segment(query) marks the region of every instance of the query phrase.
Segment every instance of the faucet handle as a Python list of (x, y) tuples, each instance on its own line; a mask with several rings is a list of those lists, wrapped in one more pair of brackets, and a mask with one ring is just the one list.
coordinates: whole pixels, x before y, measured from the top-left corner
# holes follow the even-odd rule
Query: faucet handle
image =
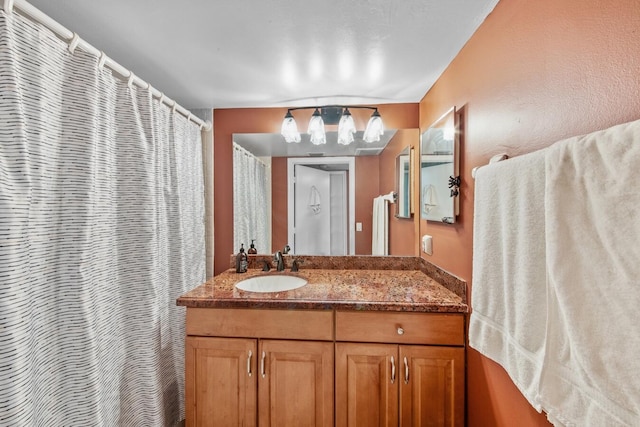
[(289, 245), (287, 244), (286, 244), (283, 249), (282, 253), (284, 254), (288, 254), (289, 253), (291, 249)]
[(271, 267), (269, 262), (265, 260), (263, 260), (263, 266), (262, 271), (269, 272)]
[(292, 272), (296, 272), (299, 271), (299, 264), (305, 263), (304, 262), (304, 260), (300, 259), (294, 259), (292, 263), (291, 270)]

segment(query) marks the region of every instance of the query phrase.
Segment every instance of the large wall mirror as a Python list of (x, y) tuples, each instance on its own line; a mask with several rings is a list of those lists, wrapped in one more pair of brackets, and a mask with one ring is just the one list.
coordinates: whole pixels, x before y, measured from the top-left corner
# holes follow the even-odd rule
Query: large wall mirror
[[(234, 248), (239, 248), (243, 243), (246, 250), (253, 239), (258, 253), (272, 253), (287, 244), (293, 248), (288, 210), (292, 205), (289, 188), (289, 164), (295, 159), (296, 174), (307, 177), (309, 188), (301, 192), (300, 206), (314, 221), (314, 225), (304, 228), (331, 239), (329, 243), (322, 245), (328, 250), (296, 250), (292, 253), (310, 255), (371, 255), (371, 249), (359, 251), (363, 240), (369, 239), (369, 249), (371, 241), (371, 230), (365, 222), (363, 231), (362, 221), (371, 220), (373, 200), (377, 195), (386, 194), (397, 186), (395, 178), (401, 179), (404, 186), (401, 215), (410, 215), (411, 205), (410, 150), (407, 145), (417, 147), (419, 136), (418, 129), (386, 129), (379, 142), (367, 143), (362, 142), (362, 131), (356, 132), (354, 143), (345, 146), (337, 143), (337, 132), (327, 131), (327, 144), (321, 146), (311, 145), (308, 135), (302, 134), (302, 142), (287, 144), (279, 133), (233, 133), (234, 157), (233, 163), (234, 175), (233, 187), (234, 201)], [(326, 230), (318, 230), (316, 225), (326, 214), (331, 218), (323, 223), (340, 225)], [(397, 159), (400, 159), (401, 168), (397, 174), (391, 175)], [(396, 207), (389, 204), (391, 218)], [(406, 153), (397, 155), (406, 146)], [(257, 180), (261, 185), (251, 184)], [(354, 163), (357, 173), (353, 174)], [(353, 214), (354, 207), (358, 215)]]
[(420, 214), (422, 219), (447, 223), (455, 223), (458, 212), (458, 200), (460, 181), (458, 169), (459, 136), (456, 120), (456, 111), (454, 106), (421, 134), (420, 191)]

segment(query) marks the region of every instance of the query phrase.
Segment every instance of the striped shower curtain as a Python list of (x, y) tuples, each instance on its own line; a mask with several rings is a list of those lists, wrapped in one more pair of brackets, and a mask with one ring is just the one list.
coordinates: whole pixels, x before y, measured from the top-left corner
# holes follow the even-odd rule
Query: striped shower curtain
[(149, 90), (140, 88), (114, 77), (109, 69), (101, 67), (97, 58), (78, 49), (73, 52), (49, 30), (19, 15), (0, 12), (0, 426), (154, 426), (173, 425), (183, 418), (183, 360), (184, 312), (174, 304), (177, 296), (205, 280), (203, 185), (200, 128), (153, 98)]
[(233, 147), (233, 176), (234, 232), (234, 249), (236, 253), (243, 243), (245, 250), (249, 248), (251, 241), (255, 239), (257, 251), (261, 254), (268, 254), (272, 252), (271, 243), (271, 168), (261, 160), (234, 142)]

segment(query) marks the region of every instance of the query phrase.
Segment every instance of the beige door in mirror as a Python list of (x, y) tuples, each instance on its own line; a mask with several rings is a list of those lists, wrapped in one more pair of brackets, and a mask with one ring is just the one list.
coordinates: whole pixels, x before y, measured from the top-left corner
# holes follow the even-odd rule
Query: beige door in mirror
[(411, 218), (413, 213), (411, 195), (413, 186), (412, 183), (412, 151), (409, 147), (405, 147), (401, 153), (396, 157), (396, 192), (397, 196), (396, 205), (396, 217), (401, 218)]
[(455, 107), (453, 107), (421, 134), (420, 208), (420, 214), (422, 219), (447, 223), (455, 223), (458, 212), (459, 181), (458, 164), (459, 136)]

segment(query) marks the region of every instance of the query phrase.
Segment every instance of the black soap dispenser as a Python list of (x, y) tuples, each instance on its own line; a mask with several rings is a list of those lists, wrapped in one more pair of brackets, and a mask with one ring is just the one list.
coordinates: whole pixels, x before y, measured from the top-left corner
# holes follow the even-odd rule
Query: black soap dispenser
[(250, 247), (247, 252), (249, 255), (256, 254), (257, 254), (257, 250), (254, 245), (254, 243), (255, 239), (252, 239), (251, 242)]
[(244, 244), (241, 244), (241, 247), (238, 254), (236, 256), (236, 273), (243, 273), (247, 272), (248, 266), (247, 254), (245, 252), (244, 248)]

